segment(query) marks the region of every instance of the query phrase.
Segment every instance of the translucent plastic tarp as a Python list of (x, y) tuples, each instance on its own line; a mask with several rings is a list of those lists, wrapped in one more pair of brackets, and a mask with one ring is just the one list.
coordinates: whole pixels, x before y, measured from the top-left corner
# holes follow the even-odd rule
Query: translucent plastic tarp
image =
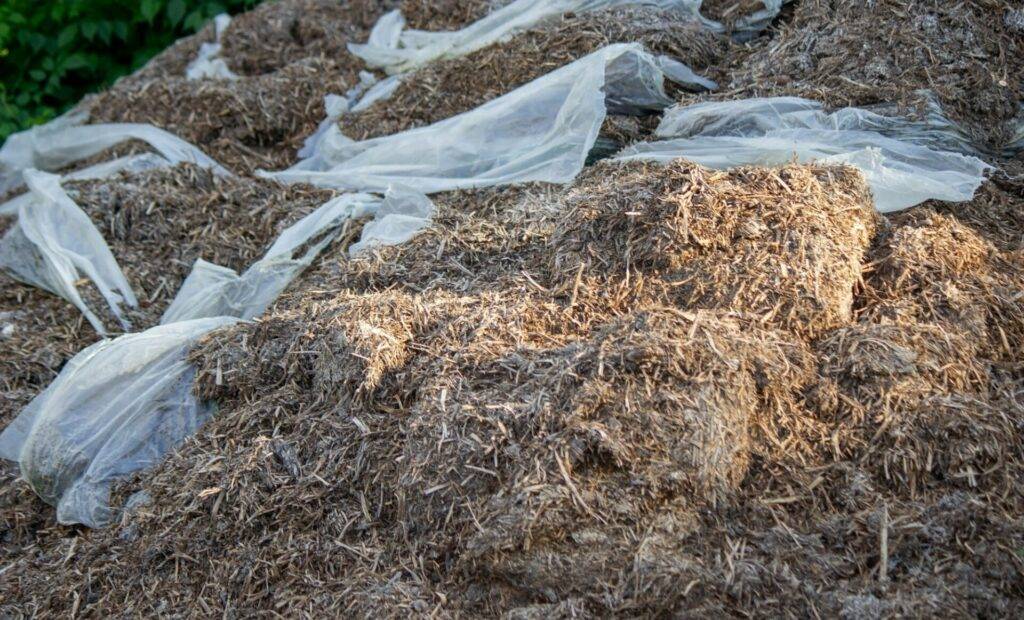
[(377, 77), (365, 70), (359, 73), (360, 82), (343, 95), (327, 94), (324, 99), (326, 118), (321, 123), (315, 133), (306, 139), (303, 146), (297, 153), (300, 158), (309, 158), (315, 154), (324, 140), (338, 140), (341, 135), (336, 123), (346, 113), (363, 111), (376, 101), (388, 98), (400, 84), (402, 76), (394, 76), (378, 81)]
[[(162, 324), (205, 317), (226, 316), (250, 319), (262, 314), (289, 284), (338, 234), (347, 220), (371, 216), (375, 218), (364, 227), (360, 241), (351, 248), (353, 252), (377, 244), (394, 244), (404, 242), (428, 224), (433, 213), (433, 205), (426, 196), (403, 188), (391, 188), (383, 198), (369, 194), (345, 194), (328, 202), (284, 231), (263, 257), (240, 275), (232, 270), (199, 259), (161, 320)], [(304, 247), (305, 251), (300, 258), (294, 255)]]
[(1010, 132), (1010, 136), (1003, 150), (1003, 154), (1007, 157), (1014, 157), (1024, 152), (1024, 103), (1022, 103), (1017, 117), (1011, 123)]
[(0, 457), (18, 462), (22, 476), (42, 499), (57, 507), (57, 521), (66, 524), (81, 523), (95, 528), (108, 524), (115, 514), (108, 504), (111, 482), (154, 465), (196, 431), (211, 416), (211, 408), (193, 396), (194, 369), (187, 361), (187, 353), (195, 341), (210, 331), (237, 322), (232, 318), (219, 317), (155, 327), (146, 331), (96, 343), (72, 358), (46, 390), (37, 396), (0, 435)]
[(734, 38), (741, 41), (749, 40), (768, 27), (781, 11), (783, 5), (792, 0), (761, 0), (762, 8), (741, 16), (734, 23), (732, 29)]
[(0, 191), (13, 189), (22, 183), (22, 171), (29, 169), (55, 171), (126, 141), (133, 139), (147, 143), (161, 156), (173, 165), (185, 162), (208, 168), (219, 174), (228, 175), (228, 171), (196, 147), (166, 131), (148, 124), (107, 124), (85, 125), (78, 124), (86, 118), (82, 115), (63, 117), (59, 123), (39, 126), (26, 131), (11, 135), (0, 149)]
[(383, 191), (391, 184), (401, 184), (424, 193), (534, 181), (558, 183), (570, 182), (581, 170), (607, 113), (639, 114), (665, 108), (671, 101), (664, 92), (662, 63), (637, 44), (612, 44), (477, 108), (433, 125), (356, 143), (336, 131), (323, 136), (312, 156), (287, 170), (261, 174), (284, 182), (305, 182), (322, 186), (355, 190)]
[(23, 183), (21, 176), (24, 169), (41, 167), (36, 164), (34, 155), (37, 144), (46, 142), (50, 136), (59, 133), (65, 129), (83, 124), (88, 120), (88, 115), (82, 111), (72, 110), (47, 123), (35, 126), (23, 131), (9, 135), (0, 149), (0, 193), (5, 193), (16, 188)]
[(448, 32), (431, 32), (405, 29), (405, 21), (399, 11), (393, 11), (381, 17), (365, 44), (349, 44), (349, 50), (362, 59), (371, 67), (384, 69), (389, 74), (404, 73), (436, 59), (462, 56), (483, 48), (522, 30), (529, 28), (551, 18), (570, 12), (578, 13), (608, 8), (630, 6), (644, 6), (653, 7), (691, 17), (718, 31), (722, 29), (719, 23), (704, 19), (699, 12), (701, 0), (516, 0), (461, 30)]
[(186, 78), (190, 80), (207, 79), (235, 79), (239, 77), (231, 71), (224, 60), (217, 57), (222, 49), (221, 38), (231, 21), (230, 15), (220, 14), (214, 18), (215, 30), (215, 41), (211, 43), (202, 43), (196, 57), (186, 68)]
[(871, 187), (878, 210), (884, 212), (900, 210), (930, 199), (953, 201), (969, 200), (982, 182), (989, 166), (978, 158), (932, 147), (937, 144), (958, 140), (955, 136), (942, 139), (936, 126), (888, 117), (857, 108), (845, 108), (827, 115), (819, 103), (795, 97), (779, 97), (705, 103), (675, 108), (666, 113), (656, 133), (667, 140), (633, 145), (615, 157), (619, 160), (640, 159), (662, 161), (685, 158), (712, 168), (722, 169), (743, 165), (781, 165), (794, 160), (804, 162), (846, 163), (860, 169)]
[(130, 327), (121, 310), (122, 303), (137, 308), (136, 297), (102, 236), (89, 218), (62, 189), (59, 176), (28, 169), (23, 175), (30, 192), (13, 201), (17, 207), (17, 221), (0, 240), (0, 268), (16, 279), (63, 297), (80, 309), (99, 334), (106, 334), (105, 326), (81, 296), (77, 283), (84, 277), (90, 280), (106, 301), (111, 310), (125, 328)]

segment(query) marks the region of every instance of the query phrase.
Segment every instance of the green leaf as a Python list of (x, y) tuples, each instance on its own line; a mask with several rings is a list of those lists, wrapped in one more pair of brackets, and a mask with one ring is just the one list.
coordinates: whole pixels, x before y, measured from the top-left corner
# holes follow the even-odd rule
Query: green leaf
[(198, 9), (191, 12), (185, 19), (183, 26), (186, 30), (193, 31), (199, 31), (206, 22), (205, 16), (202, 10)]
[(95, 39), (97, 32), (97, 26), (95, 22), (90, 21), (88, 22), (83, 22), (81, 25), (81, 31), (83, 35), (88, 41), (92, 41)]
[(114, 32), (117, 37), (122, 41), (127, 41), (128, 37), (128, 26), (126, 22), (122, 21), (114, 22)]
[(140, 14), (145, 21), (152, 24), (161, 7), (161, 0), (142, 0), (140, 7)]
[(68, 57), (65, 61), (63, 65), (66, 70), (76, 70), (84, 68), (89, 65), (89, 59), (83, 53), (76, 53)]
[(184, 0), (170, 0), (167, 5), (167, 16), (172, 26), (177, 26), (182, 20), (186, 11), (186, 6)]
[(70, 24), (61, 31), (57, 39), (57, 46), (63, 48), (68, 47), (75, 40), (78, 30), (78, 24)]
[(102, 21), (97, 23), (98, 34), (100, 38), (105, 44), (109, 45), (111, 39), (112, 29), (111, 24), (106, 21)]
[(38, 69), (34, 69), (29, 72), (31, 78), (37, 81), (43, 81), (46, 77), (46, 72)]

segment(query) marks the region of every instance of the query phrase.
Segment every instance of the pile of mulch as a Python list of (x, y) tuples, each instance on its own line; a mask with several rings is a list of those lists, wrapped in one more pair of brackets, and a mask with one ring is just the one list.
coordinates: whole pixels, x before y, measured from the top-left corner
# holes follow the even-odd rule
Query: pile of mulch
[(952, 3), (939, 0), (879, 0), (869, 3), (834, 0), (803, 0), (795, 4), (789, 19), (779, 24), (775, 33), (735, 56), (729, 84), (722, 98), (792, 95), (808, 97), (836, 107), (896, 103), (912, 114), (923, 103), (916, 90), (933, 90), (948, 117), (961, 124), (982, 150), (999, 153), (1011, 136), (1011, 121), (1021, 115), (1020, 103), (1024, 97), (1024, 38), (1011, 17), (1018, 3), (1001, 0), (976, 0)]
[(438, 61), (419, 69), (403, 79), (401, 84), (391, 96), (372, 105), (364, 111), (343, 116), (339, 124), (343, 134), (357, 140), (377, 137), (431, 124), (473, 109), (612, 43), (639, 42), (652, 53), (668, 55), (690, 65), (697, 73), (712, 68), (724, 55), (728, 47), (727, 41), (691, 21), (670, 13), (648, 8), (605, 10), (565, 15), (463, 57)]
[[(195, 45), (182, 42), (153, 61), (139, 73), (116, 83), (111, 89), (90, 98), (81, 104), (90, 114), (90, 122), (130, 122), (154, 124), (193, 144), (234, 172), (245, 175), (259, 169), (281, 169), (297, 162), (297, 151), (325, 117), (324, 96), (344, 92), (359, 82), (358, 73), (365, 65), (347, 51), (347, 43), (365, 41), (377, 18), (389, 7), (388, 3), (365, 0), (342, 3), (331, 0), (285, 0), (264, 5), (233, 20), (222, 37), (222, 57), (240, 77), (234, 80), (186, 80), (184, 69), (194, 56)], [(209, 38), (208, 28), (194, 38)]]
[(387, 0), (286, 0), (265, 3), (248, 12), (235, 16), (223, 35), (221, 55), (232, 71), (243, 76), (256, 76), (280, 70), (293, 63), (312, 58), (327, 59), (340, 59), (348, 56), (347, 44), (364, 42), (369, 32), (383, 13), (393, 8), (394, 2)]
[(461, 29), (484, 17), (497, 8), (509, 4), (510, 0), (402, 0), (398, 7), (407, 23), (407, 28), (431, 31), (448, 31)]
[(260, 169), (282, 169), (297, 161), (297, 151), (323, 120), (325, 113), (323, 99), (327, 94), (344, 92), (358, 81), (358, 62), (311, 58), (293, 63), (276, 72), (234, 80), (187, 80), (184, 76), (149, 81), (143, 88), (122, 88), (120, 84), (92, 98), (90, 105), (91, 122), (126, 122), (149, 123), (166, 130), (198, 147), (233, 173), (248, 174)]
[[(860, 279), (863, 255), (870, 246), (877, 217), (860, 175), (849, 170), (822, 168), (745, 169), (711, 172), (676, 162), (665, 170), (657, 164), (637, 162), (621, 167), (611, 176), (606, 168), (598, 165), (582, 175), (583, 191), (569, 191), (561, 207), (567, 211), (552, 239), (557, 270), (578, 273), (580, 280), (601, 291), (616, 289), (627, 305), (648, 299), (689, 309), (730, 310), (761, 317), (763, 321), (812, 337), (851, 321), (854, 289)], [(769, 196), (785, 196), (785, 200), (772, 200)]]
[[(49, 613), (69, 609), (77, 594), (82, 611), (134, 613), (202, 608), (212, 613), (248, 613), (276, 607), (315, 613), (611, 614), (740, 613), (757, 601), (767, 613), (818, 614), (975, 608), (1011, 614), (1022, 590), (1012, 550), (1023, 541), (1010, 507), (1019, 500), (1019, 430), (1009, 413), (1018, 406), (1006, 382), (994, 381), (988, 346), (950, 328), (917, 322), (887, 323), (854, 315), (866, 302), (839, 295), (855, 290), (874, 220), (864, 183), (851, 170), (808, 166), (714, 172), (679, 161), (667, 167), (600, 164), (564, 192), (544, 186), (442, 195), (438, 225), (406, 244), (349, 260), (330, 256), (261, 321), (216, 333), (195, 352), (202, 394), (221, 403), (221, 414), (158, 469), (120, 486), (121, 499), (140, 488), (152, 497), (114, 528), (70, 537), (58, 528), (37, 530), (0, 581)], [(680, 272), (708, 256), (730, 265), (736, 255), (751, 263), (739, 272), (693, 271), (685, 282), (706, 281), (699, 293), (668, 294)], [(887, 566), (879, 577), (880, 548)]]
[[(1020, 169), (992, 155), (1002, 168), (968, 204), (933, 203), (898, 214), (878, 215), (859, 173), (815, 165), (711, 171), (692, 164), (597, 164), (566, 189), (539, 184), (441, 194), (434, 225), (408, 243), (349, 259), (343, 243), (329, 252), (260, 320), (213, 333), (194, 352), (200, 394), (219, 403), (218, 416), (162, 464), (118, 485), (116, 503), (142, 489), (147, 496), (108, 530), (65, 529), (10, 471), (0, 472), (0, 609), (7, 614), (168, 614), (449, 615), (533, 617), (633, 615), (861, 617), (938, 615), (1011, 617), (1024, 614), (1023, 427), (1024, 261)], [(388, 130), (357, 115), (342, 123), (365, 123), (365, 137), (441, 120), (528, 80), (534, 64), (575, 58), (600, 40), (643, 37), (706, 57), (713, 77), (733, 76), (731, 88), (710, 98), (801, 94), (833, 105), (916, 104), (916, 88), (932, 88), (947, 111), (993, 154), (1021, 93), (1012, 78), (1021, 46), (1009, 4), (997, 0), (851, 3), (802, 0), (763, 38), (742, 47), (615, 23), (605, 13), (566, 17), (469, 56), (424, 67), (388, 101), (369, 109)], [(153, 294), (158, 277), (186, 273), (192, 253), (238, 269), (258, 256), (270, 234), (325, 199), (315, 192), (197, 176), (112, 190), (115, 182), (74, 183), (75, 194), (106, 236), (133, 284)], [(442, 3), (407, 0), (401, 5), (413, 28), (459, 28), (485, 13), (491, 2)], [(253, 55), (250, 66), (264, 80), (307, 61), (285, 38), (270, 37), (277, 52), (261, 55), (258, 36), (232, 45)], [(53, 357), (84, 328), (82, 319), (45, 310), (68, 332), (48, 345)], [(709, 2), (706, 14), (727, 21), (750, 2)], [(26, 381), (42, 381), (50, 370), (45, 360)], [(263, 215), (247, 221), (252, 204), (263, 204)], [(206, 198), (189, 195), (188, 185), (203, 186)], [(167, 217), (148, 220), (165, 203)]]

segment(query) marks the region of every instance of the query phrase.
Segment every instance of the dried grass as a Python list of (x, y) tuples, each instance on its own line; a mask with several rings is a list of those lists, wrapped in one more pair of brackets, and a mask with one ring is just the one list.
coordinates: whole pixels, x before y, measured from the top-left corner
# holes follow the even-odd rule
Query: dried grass
[(633, 164), (615, 172), (599, 165), (586, 172), (587, 190), (568, 194), (564, 207), (568, 211), (553, 240), (557, 270), (574, 273), (632, 299), (654, 298), (680, 307), (739, 311), (763, 317), (764, 321), (811, 337), (851, 321), (854, 288), (860, 279), (861, 259), (868, 247), (877, 218), (858, 172), (850, 170), (789, 166), (781, 169), (743, 168), (722, 172), (710, 172), (680, 161), (660, 170), (651, 164)]

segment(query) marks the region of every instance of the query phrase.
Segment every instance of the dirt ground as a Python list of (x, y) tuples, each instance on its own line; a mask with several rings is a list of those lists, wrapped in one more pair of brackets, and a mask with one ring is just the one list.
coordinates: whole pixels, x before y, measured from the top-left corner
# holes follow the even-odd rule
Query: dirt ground
[[(458, 114), (610, 41), (637, 40), (682, 58), (723, 85), (713, 94), (675, 93), (682, 102), (796, 94), (834, 106), (890, 104), (913, 116), (927, 88), (996, 169), (969, 203), (930, 202), (899, 213), (878, 214), (862, 176), (851, 168), (804, 165), (712, 171), (681, 159), (667, 165), (597, 162), (566, 187), (537, 184), (439, 194), (434, 224), (408, 243), (349, 258), (344, 242), (333, 245), (259, 320), (213, 333), (192, 352), (200, 394), (220, 407), (214, 419), (161, 465), (117, 485), (115, 503), (143, 490), (148, 499), (103, 531), (61, 526), (8, 465), (0, 474), (0, 609), (4, 615), (473, 617), (718, 616), (875, 618), (895, 616), (1014, 617), (1024, 612), (1024, 168), (1012, 145), (1024, 87), (1024, 6), (1011, 1), (793, 0), (762, 36), (743, 44), (685, 26), (659, 33), (649, 10), (569, 15), (473, 54), (425, 66), (394, 97), (340, 123), (344, 132), (379, 136)], [(66, 186), (106, 238), (142, 301), (137, 323), (154, 324), (196, 257), (239, 269), (259, 256), (280, 230), (331, 197), (330, 192), (257, 180), (248, 171), (294, 161), (294, 151), (323, 118), (322, 95), (351, 85), (360, 67), (344, 43), (363, 40), (390, 2), (285, 0), (237, 17), (225, 36), (225, 56), (240, 84), (188, 83), (180, 74), (208, 31), (176, 45), (93, 101), (107, 121), (155, 122), (189, 139), (244, 174), (226, 180), (188, 166)], [(55, 297), (3, 279), (0, 289), (0, 420), (7, 422), (52, 379), (69, 356), (97, 337), (75, 309)], [(462, 27), (500, 3), (403, 1), (410, 25), (435, 30)], [(705, 14), (728, 23), (758, 3), (708, 1)], [(623, 139), (643, 139), (654, 125), (646, 122)]]

